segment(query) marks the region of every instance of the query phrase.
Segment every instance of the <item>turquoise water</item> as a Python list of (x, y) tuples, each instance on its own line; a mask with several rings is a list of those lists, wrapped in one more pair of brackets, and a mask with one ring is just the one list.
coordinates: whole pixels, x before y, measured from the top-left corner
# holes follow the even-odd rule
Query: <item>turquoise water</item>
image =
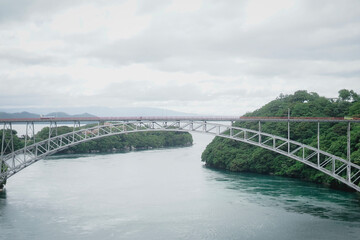
[(159, 239), (343, 239), (358, 239), (360, 235), (360, 198), (358, 194), (342, 192), (288, 178), (250, 174), (229, 173), (205, 168), (200, 160), (201, 153), (213, 137), (204, 135), (194, 135), (194, 143), (192, 147), (100, 155), (88, 155), (58, 156), (37, 162), (8, 180), (6, 194), (2, 194), (0, 200), (0, 239)]

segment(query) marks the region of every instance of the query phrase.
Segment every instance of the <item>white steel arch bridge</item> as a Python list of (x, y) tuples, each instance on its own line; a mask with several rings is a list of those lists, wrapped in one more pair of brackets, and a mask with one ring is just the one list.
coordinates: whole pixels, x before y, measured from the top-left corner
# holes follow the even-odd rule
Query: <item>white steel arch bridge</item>
[[(2, 133), (1, 155), (0, 190), (2, 190), (7, 179), (28, 166), (48, 156), (80, 143), (101, 138), (108, 136), (138, 132), (161, 131), (199, 132), (246, 143), (267, 149), (291, 158), (310, 166), (336, 179), (359, 192), (360, 192), (360, 166), (350, 161), (350, 128), (352, 123), (360, 122), (360, 119), (328, 118), (283, 118), (261, 117), (257, 118), (243, 117), (128, 117), (90, 118), (58, 118), (48, 117), (36, 119), (0, 119), (3, 126)], [(347, 141), (347, 159), (333, 155), (320, 149), (320, 122), (344, 122), (348, 124)], [(318, 144), (316, 148), (290, 139), (290, 122), (314, 122), (318, 128)], [(264, 122), (288, 122), (288, 137), (286, 138), (263, 132), (260, 125)], [(13, 124), (20, 124), (26, 125), (25, 145), (22, 149), (14, 150), (13, 131)], [(49, 138), (39, 142), (35, 141), (34, 123), (46, 123), (49, 127)], [(254, 130), (233, 126), (233, 121), (258, 122), (258, 129)], [(60, 135), (56, 134), (58, 123), (73, 124), (73, 131)], [(80, 128), (81, 124), (96, 123), (93, 127)]]

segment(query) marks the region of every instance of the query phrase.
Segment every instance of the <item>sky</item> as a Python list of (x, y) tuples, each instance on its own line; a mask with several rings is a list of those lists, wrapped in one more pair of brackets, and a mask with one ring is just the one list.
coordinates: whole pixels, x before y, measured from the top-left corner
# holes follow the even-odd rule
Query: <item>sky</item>
[(298, 90), (305, 90), (329, 97), (337, 97), (340, 89), (350, 89), (360, 93), (360, 0), (186, 0), (76, 0), (0, 0), (0, 108), (50, 108), (94, 106), (99, 107), (153, 107), (206, 115), (237, 115), (256, 110), (281, 94), (291, 94)]

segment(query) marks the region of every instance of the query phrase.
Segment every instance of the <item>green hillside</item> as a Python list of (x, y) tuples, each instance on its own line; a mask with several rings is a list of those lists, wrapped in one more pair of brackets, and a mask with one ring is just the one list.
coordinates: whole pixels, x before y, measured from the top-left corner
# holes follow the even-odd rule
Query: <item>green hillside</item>
[[(236, 141), (217, 137), (208, 145), (202, 155), (202, 161), (206, 162), (206, 166), (238, 172), (251, 172), (299, 178), (308, 181), (325, 184), (333, 187), (342, 188), (346, 188), (336, 180), (318, 171), (299, 162), (284, 156), (265, 149)], [(263, 117), (286, 117), (290, 108), (292, 117), (342, 117), (347, 116), (360, 117), (360, 106), (359, 95), (353, 91), (343, 89), (339, 91), (339, 97), (336, 99), (328, 99), (324, 97), (320, 97), (317, 93), (309, 93), (306, 91), (298, 91), (291, 95), (281, 95), (261, 108), (251, 113), (248, 113), (244, 116)], [(322, 123), (320, 126), (320, 149), (346, 159), (347, 155), (347, 123)], [(291, 139), (317, 148), (317, 123), (303, 123), (291, 123)], [(351, 158), (353, 162), (360, 164), (360, 124), (353, 124), (351, 130)], [(262, 123), (262, 131), (284, 137), (287, 137), (287, 122), (283, 123)], [(235, 122), (236, 126), (254, 129), (258, 129), (258, 123), (246, 123)]]
[[(143, 132), (124, 134), (110, 136), (82, 143), (64, 150), (62, 153), (81, 153), (116, 152), (156, 148), (177, 147), (189, 146), (193, 144), (192, 134), (185, 132), (160, 132)], [(24, 136), (18, 137), (16, 131), (12, 129), (13, 133), (14, 150), (24, 147)], [(48, 139), (49, 133), (49, 128), (45, 127), (35, 135), (37, 142)], [(59, 126), (57, 130), (58, 135), (64, 134), (72, 131), (73, 127), (63, 126)], [(3, 132), (0, 130), (0, 147), (1, 145)], [(9, 138), (11, 134), (6, 133), (7, 138)], [(88, 125), (81, 128), (85, 128), (94, 125)], [(10, 153), (10, 149), (4, 153), (6, 154)]]
[[(64, 151), (66, 153), (89, 153), (104, 152), (125, 151), (139, 149), (161, 148), (166, 147), (174, 147), (187, 146), (192, 145), (193, 140), (191, 134), (182, 132), (139, 132), (137, 133), (121, 134), (119, 135), (109, 136), (95, 140), (79, 144), (69, 148)], [(35, 135), (38, 140), (44, 140), (48, 138), (49, 127), (45, 127)], [(72, 131), (72, 127), (62, 126), (57, 129), (59, 135), (62, 134), (67, 133)], [(94, 125), (88, 125), (81, 128), (93, 126)]]

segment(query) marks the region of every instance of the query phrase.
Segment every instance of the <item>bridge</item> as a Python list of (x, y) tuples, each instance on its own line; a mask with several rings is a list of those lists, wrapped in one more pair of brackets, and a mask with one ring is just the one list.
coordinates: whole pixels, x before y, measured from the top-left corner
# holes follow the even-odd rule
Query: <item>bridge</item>
[[(352, 188), (360, 192), (360, 166), (352, 162), (350, 158), (350, 138), (351, 124), (359, 123), (360, 119), (348, 118), (314, 118), (274, 117), (240, 117), (236, 116), (216, 117), (190, 117), (186, 116), (170, 117), (161, 117), (101, 117), (79, 118), (60, 118), (50, 117), (19, 119), (0, 119), (2, 126), (1, 162), (0, 183), (0, 190), (2, 190), (8, 178), (34, 163), (51, 155), (75, 145), (108, 136), (138, 132), (163, 131), (197, 132), (230, 139), (260, 147), (283, 155), (296, 160), (314, 168), (334, 178)], [(331, 154), (320, 149), (320, 125), (324, 122), (342, 122), (347, 123), (347, 160)], [(317, 148), (290, 139), (291, 133), (290, 122), (312, 122), (317, 125)], [(287, 138), (263, 132), (261, 127), (263, 122), (287, 122)], [(24, 148), (14, 150), (13, 124), (20, 124), (25, 127)], [(43, 123), (49, 127), (48, 139), (37, 142), (35, 138), (35, 124)], [(258, 127), (256, 130), (233, 126), (235, 122), (256, 122)], [(59, 124), (72, 125), (72, 131), (58, 136), (57, 129)]]

